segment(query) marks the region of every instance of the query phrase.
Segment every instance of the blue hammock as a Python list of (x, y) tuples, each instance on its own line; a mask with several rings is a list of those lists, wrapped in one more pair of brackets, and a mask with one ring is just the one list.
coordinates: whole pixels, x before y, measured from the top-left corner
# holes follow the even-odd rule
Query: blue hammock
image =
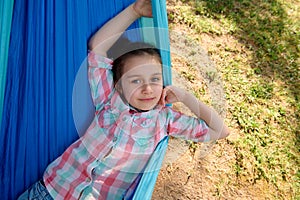
[[(87, 41), (92, 34), (109, 19), (133, 2), (133, 0), (99, 0), (63, 1), (29, 0), (25, 1), (19, 0), (3, 0), (0, 4), (1, 30), (0, 89), (0, 126), (0, 143), (1, 147), (0, 156), (0, 199), (14, 199), (27, 188), (42, 177), (44, 171), (48, 164), (56, 158), (73, 142), (79, 137), (73, 120), (72, 109), (72, 91), (76, 75), (82, 62), (87, 54)], [(134, 23), (129, 29), (153, 26), (168, 29), (165, 0), (153, 0), (153, 19), (143, 19)], [(150, 199), (159, 170), (148, 170), (152, 173), (145, 173), (142, 177), (134, 195), (133, 199)], [(159, 169), (165, 153), (168, 141), (168, 136), (158, 146), (153, 156), (149, 161), (147, 168), (154, 169)], [(171, 84), (170, 56), (168, 48), (162, 49), (164, 67), (164, 84)], [(157, 44), (169, 47), (167, 31), (155, 31), (155, 39)], [(148, 32), (144, 32), (138, 38), (146, 41)], [(86, 118), (88, 114), (83, 113), (82, 118)], [(88, 104), (89, 100), (82, 102)]]

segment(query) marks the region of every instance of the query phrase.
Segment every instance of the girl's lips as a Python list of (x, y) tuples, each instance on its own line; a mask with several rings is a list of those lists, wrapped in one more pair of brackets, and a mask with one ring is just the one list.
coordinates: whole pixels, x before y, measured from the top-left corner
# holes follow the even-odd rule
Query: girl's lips
[(145, 98), (139, 100), (141, 101), (151, 101), (155, 99), (155, 97), (151, 98)]

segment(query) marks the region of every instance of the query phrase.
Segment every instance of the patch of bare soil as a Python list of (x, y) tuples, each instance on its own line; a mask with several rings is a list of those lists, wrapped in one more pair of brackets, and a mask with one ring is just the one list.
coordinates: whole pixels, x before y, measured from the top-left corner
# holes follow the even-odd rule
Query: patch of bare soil
[[(237, 177), (234, 167), (237, 159), (237, 153), (230, 141), (238, 137), (238, 133), (236, 129), (232, 129), (231, 136), (226, 139), (220, 140), (214, 143), (204, 144), (195, 144), (191, 148), (191, 143), (186, 142), (171, 138), (164, 164), (160, 172), (153, 194), (152, 199), (157, 200), (162, 200), (207, 199), (265, 199), (269, 195), (264, 193), (271, 190), (264, 188), (265, 182), (258, 182), (254, 185)], [(213, 64), (205, 50), (201, 49), (199, 43), (186, 37), (183, 29), (174, 27), (176, 31), (170, 32), (173, 72), (173, 84), (191, 91), (200, 90), (208, 91), (208, 95), (203, 95), (204, 101), (208, 102), (224, 117), (226, 117), (226, 102), (221, 80)], [(184, 105), (180, 104), (174, 104), (174, 108), (179, 110), (184, 113), (192, 115)], [(210, 96), (210, 99), (206, 99), (205, 96)], [(209, 38), (206, 38), (207, 43)]]
[[(228, 183), (227, 173), (231, 171), (230, 167), (234, 161), (234, 150), (228, 145), (226, 140), (220, 141), (216, 143), (200, 144), (196, 144), (193, 149), (184, 141), (171, 138), (164, 165), (159, 175), (152, 199), (209, 199), (223, 197), (225, 191), (230, 193), (234, 192), (227, 188)], [(222, 86), (214, 66), (205, 51), (198, 46), (179, 32), (171, 32), (170, 35), (173, 69), (173, 84), (190, 91), (203, 88), (209, 90), (214, 106), (221, 114), (225, 115), (225, 100)], [(192, 115), (184, 105), (175, 103), (174, 108), (189, 115)], [(193, 74), (193, 77), (189, 77), (189, 74)], [(189, 70), (187, 73), (185, 70)]]

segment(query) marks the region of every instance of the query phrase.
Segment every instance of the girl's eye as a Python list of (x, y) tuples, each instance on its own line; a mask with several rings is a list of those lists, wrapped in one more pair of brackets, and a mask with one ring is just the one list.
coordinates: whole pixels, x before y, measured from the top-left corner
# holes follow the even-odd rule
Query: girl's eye
[(150, 80), (153, 82), (159, 82), (161, 79), (159, 77), (155, 77)]
[(132, 79), (131, 83), (137, 84), (141, 83), (141, 80), (137, 79), (133, 80)]

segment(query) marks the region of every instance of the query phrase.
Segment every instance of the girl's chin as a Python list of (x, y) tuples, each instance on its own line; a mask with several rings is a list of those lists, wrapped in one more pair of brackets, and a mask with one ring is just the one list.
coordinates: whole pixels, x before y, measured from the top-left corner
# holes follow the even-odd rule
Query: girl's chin
[(134, 107), (138, 109), (139, 110), (143, 111), (147, 111), (152, 109), (158, 104), (153, 104), (141, 106), (141, 104), (140, 104), (136, 106), (132, 105)]

